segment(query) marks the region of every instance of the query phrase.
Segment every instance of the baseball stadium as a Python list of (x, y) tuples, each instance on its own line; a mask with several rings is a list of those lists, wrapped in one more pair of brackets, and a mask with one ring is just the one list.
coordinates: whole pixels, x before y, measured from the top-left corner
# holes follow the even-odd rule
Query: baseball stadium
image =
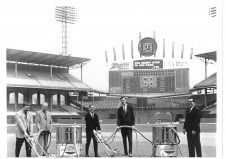
[(29, 1), (25, 0), (17, 1), (4, 1), (1, 9), (3, 18), (2, 46), (7, 45), (2, 49), (3, 63), (2, 74), (3, 94), (3, 114), (2, 157), (35, 157), (57, 158), (116, 157), (122, 158), (132, 157), (136, 158), (143, 157), (177, 157), (181, 158), (192, 157), (219, 157), (224, 155), (223, 146), (223, 131), (222, 102), (223, 75), (218, 66), (223, 65), (221, 44), (223, 8), (220, 1), (150, 1), (146, 0), (138, 1), (76, 1), (71, 0), (61, 1)]
[[(194, 95), (197, 99), (196, 104), (201, 111), (202, 150), (203, 156), (212, 157), (216, 157), (216, 144), (215, 140), (216, 130), (216, 96), (217, 92), (216, 77), (216, 72), (210, 76), (195, 84), (193, 88), (189, 88), (189, 68), (184, 66), (180, 67), (180, 61), (173, 61), (173, 67), (167, 67), (168, 62), (164, 59), (149, 58), (124, 62), (112, 63), (108, 73), (108, 79), (109, 89), (107, 92), (98, 90), (87, 85), (70, 73), (74, 68), (82, 70), (88, 63), (91, 59), (80, 57), (76, 57), (65, 55), (60, 55), (23, 50), (11, 49), (6, 49), (7, 81), (7, 129), (8, 137), (7, 139), (8, 157), (13, 157), (15, 144), (15, 113), (22, 109), (22, 104), (27, 101), (30, 105), (30, 111), (35, 122), (35, 113), (42, 108), (42, 104), (46, 102), (49, 104), (48, 108), (52, 115), (53, 127), (53, 131), (50, 137), (48, 152), (50, 154), (58, 154), (51, 156), (62, 157), (84, 157), (85, 131), (85, 117), (91, 104), (95, 105), (95, 113), (98, 114), (100, 123), (102, 128), (102, 135), (99, 141), (99, 153), (101, 157), (114, 156), (116, 157), (122, 149), (122, 140), (119, 133), (115, 134), (117, 119), (117, 110), (121, 106), (120, 99), (121, 95), (127, 97), (127, 102), (133, 107), (135, 116), (136, 136), (133, 134), (134, 157), (147, 157), (160, 155), (164, 151), (169, 156), (178, 157), (183, 157), (188, 156), (186, 137), (182, 133), (186, 110), (188, 106), (187, 100), (190, 95)], [(198, 54), (193, 58), (198, 58), (203, 61), (206, 65), (210, 62), (216, 63), (216, 51)], [(72, 132), (70, 137), (72, 138), (74, 146), (74, 153), (68, 153), (64, 156), (59, 152), (62, 148), (65, 152), (69, 151), (65, 137), (68, 135), (67, 128), (71, 128)], [(164, 140), (164, 137), (176, 140), (174, 144), (168, 143), (164, 145), (159, 144), (156, 140), (156, 138)], [(157, 113), (163, 118), (168, 115), (170, 120), (170, 124), (161, 123), (165, 120), (156, 118)], [(156, 148), (165, 145), (175, 147), (173, 151), (169, 154), (168, 150)], [(107, 142), (106, 138), (110, 139), (112, 133), (115, 135), (111, 143)], [(32, 157), (39, 157), (36, 151), (32, 151)], [(34, 123), (34, 134), (39, 134)], [(22, 147), (20, 156), (26, 156)], [(176, 130), (176, 134), (169, 129)], [(165, 124), (168, 124), (164, 130)], [(207, 141), (203, 139), (207, 137)], [(91, 151), (89, 155), (93, 155)]]

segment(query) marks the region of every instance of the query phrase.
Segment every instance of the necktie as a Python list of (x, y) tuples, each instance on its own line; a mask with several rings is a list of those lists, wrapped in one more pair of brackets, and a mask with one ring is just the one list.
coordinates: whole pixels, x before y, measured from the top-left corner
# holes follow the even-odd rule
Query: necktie
[(92, 118), (94, 118), (94, 113), (91, 113)]
[(192, 109), (190, 107), (189, 112), (190, 113)]
[(47, 114), (45, 110), (44, 115), (44, 119), (47, 120)]
[(27, 112), (25, 112), (25, 117), (27, 120)]
[(29, 126), (27, 116), (27, 112), (23, 112), (25, 113), (25, 123), (23, 123), (27, 126), (25, 126), (28, 132), (28, 124)]

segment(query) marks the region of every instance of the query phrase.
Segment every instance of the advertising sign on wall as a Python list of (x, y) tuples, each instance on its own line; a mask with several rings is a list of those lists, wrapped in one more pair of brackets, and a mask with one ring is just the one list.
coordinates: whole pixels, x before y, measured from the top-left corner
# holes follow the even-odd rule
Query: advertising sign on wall
[(129, 62), (125, 62), (121, 63), (112, 63), (112, 67), (109, 69), (110, 71), (121, 70), (127, 70), (131, 69), (131, 63)]
[(154, 69), (163, 68), (163, 60), (153, 59), (147, 59), (143, 60), (137, 60), (133, 61), (133, 69)]
[(190, 62), (186, 61), (178, 60), (164, 60), (164, 67), (165, 69), (172, 68), (189, 68), (190, 66)]

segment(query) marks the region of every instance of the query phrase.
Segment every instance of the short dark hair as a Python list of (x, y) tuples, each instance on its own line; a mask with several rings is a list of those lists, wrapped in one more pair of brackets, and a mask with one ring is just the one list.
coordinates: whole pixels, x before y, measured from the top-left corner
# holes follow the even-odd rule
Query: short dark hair
[(190, 96), (188, 99), (188, 100), (191, 99), (192, 99), (194, 103), (196, 100), (194, 96)]
[(119, 98), (121, 99), (119, 100), (123, 99), (127, 99), (127, 97), (123, 96)]
[(95, 104), (91, 104), (90, 106), (89, 104), (89, 108), (92, 106), (96, 107), (93, 105)]
[(30, 106), (29, 103), (25, 102), (21, 105), (24, 107), (26, 106)]

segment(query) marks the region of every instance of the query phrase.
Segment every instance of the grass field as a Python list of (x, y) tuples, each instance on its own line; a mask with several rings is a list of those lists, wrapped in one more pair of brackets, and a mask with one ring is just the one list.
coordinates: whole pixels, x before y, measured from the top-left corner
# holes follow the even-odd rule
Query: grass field
[[(216, 124), (201, 124), (202, 134), (201, 132), (201, 137), (202, 151), (203, 157), (216, 157)], [(152, 146), (150, 142), (145, 139), (139, 134), (133, 133), (133, 157), (150, 157), (152, 153)], [(14, 126), (9, 126), (8, 128), (7, 141), (7, 157), (14, 157), (15, 149), (15, 139)], [(181, 132), (182, 128), (182, 124), (178, 125), (177, 126), (178, 133), (181, 143), (178, 145), (180, 150), (178, 154), (179, 157), (188, 157), (188, 152), (186, 135)], [(147, 138), (152, 141), (152, 127), (153, 125), (146, 124), (144, 125), (136, 125), (136, 128)], [(123, 148), (122, 139), (120, 131), (116, 134), (115, 138), (111, 144), (110, 144), (114, 150), (115, 149), (119, 150), (120, 153), (123, 153)], [(113, 132), (115, 131), (116, 127), (115, 125), (101, 124), (102, 130), (102, 134), (106, 139), (110, 137)], [(54, 131), (52, 134), (52, 141), (49, 149), (50, 153), (54, 154), (58, 153), (56, 151), (56, 134)], [(84, 150), (86, 141), (85, 134), (85, 130), (83, 127), (82, 136), (82, 147), (81, 156), (85, 155), (84, 154)], [(107, 154), (101, 145), (100, 143), (99, 146), (99, 155), (102, 157), (107, 157)], [(89, 152), (90, 156), (94, 157), (92, 142), (89, 149)], [(21, 157), (25, 157), (25, 150), (24, 145), (21, 150), (21, 154), (20, 155)], [(37, 157), (37, 156), (33, 151), (32, 155), (33, 157)], [(84, 127), (84, 125), (80, 126)]]

